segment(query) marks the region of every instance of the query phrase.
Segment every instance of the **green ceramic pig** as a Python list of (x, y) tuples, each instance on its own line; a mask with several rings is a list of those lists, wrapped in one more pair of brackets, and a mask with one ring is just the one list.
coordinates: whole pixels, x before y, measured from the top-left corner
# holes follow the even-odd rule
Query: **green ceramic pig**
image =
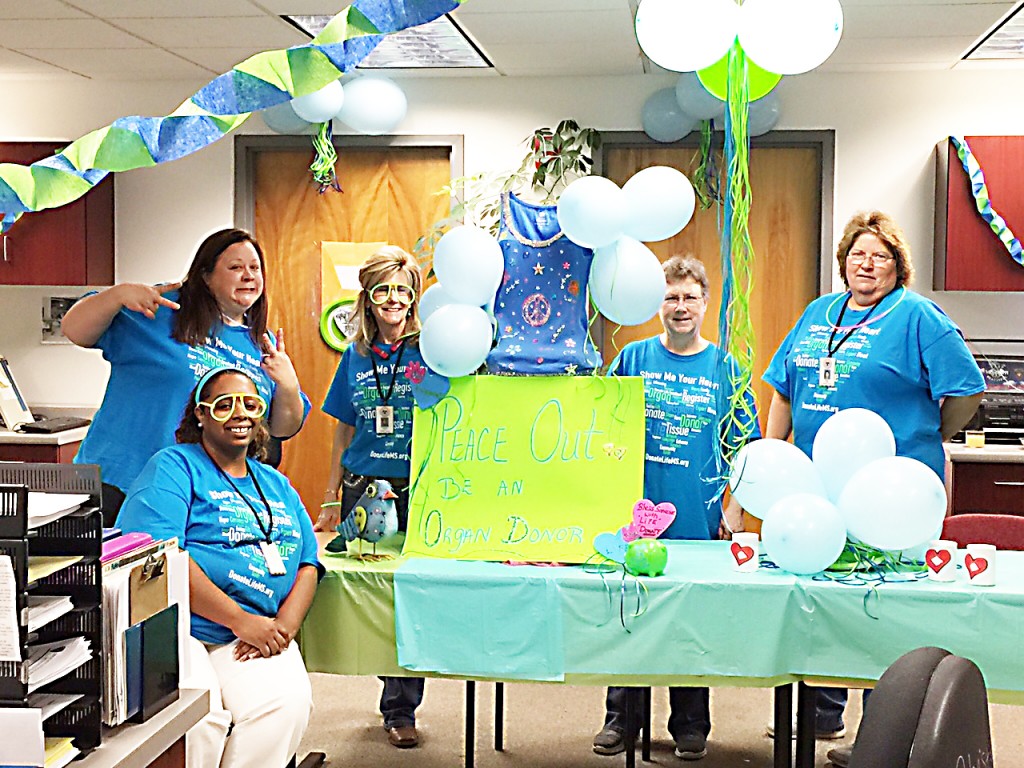
[(625, 565), (627, 570), (634, 575), (658, 576), (664, 573), (668, 559), (667, 548), (660, 540), (642, 538), (630, 542), (627, 548), (625, 558)]

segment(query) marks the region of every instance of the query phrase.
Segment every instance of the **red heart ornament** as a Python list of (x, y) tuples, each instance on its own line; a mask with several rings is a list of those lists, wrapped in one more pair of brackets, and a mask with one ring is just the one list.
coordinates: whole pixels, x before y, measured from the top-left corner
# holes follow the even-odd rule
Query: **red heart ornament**
[(739, 542), (732, 542), (730, 549), (738, 567), (742, 565), (754, 557), (754, 552), (753, 548), (741, 545)]
[(968, 571), (971, 580), (988, 569), (988, 559), (980, 557), (976, 558), (969, 554), (965, 558), (965, 565)]
[(927, 549), (925, 560), (928, 567), (932, 572), (937, 573), (951, 561), (951, 554), (946, 550), (941, 550)]

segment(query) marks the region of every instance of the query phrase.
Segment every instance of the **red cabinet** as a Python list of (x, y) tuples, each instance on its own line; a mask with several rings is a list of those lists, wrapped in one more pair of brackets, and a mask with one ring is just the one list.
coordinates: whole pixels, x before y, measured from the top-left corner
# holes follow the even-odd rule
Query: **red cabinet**
[[(112, 173), (92, 190), (74, 202), (60, 207), (23, 215), (14, 225), (0, 243), (0, 285), (112, 285), (114, 274), (114, 183)], [(53, 154), (68, 143), (42, 142), (0, 142), (0, 162), (30, 164)]]
[(1024, 463), (1000, 462), (963, 462), (953, 461), (952, 469), (953, 514), (976, 513), (994, 513), (1024, 515)]

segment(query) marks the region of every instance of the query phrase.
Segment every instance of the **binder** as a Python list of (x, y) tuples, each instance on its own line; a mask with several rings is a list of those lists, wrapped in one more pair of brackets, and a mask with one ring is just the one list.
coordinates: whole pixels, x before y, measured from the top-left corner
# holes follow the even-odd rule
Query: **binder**
[(169, 704), (177, 700), (179, 695), (178, 645), (176, 641), (178, 626), (178, 604), (173, 604), (141, 622), (128, 628), (125, 633), (127, 697), (129, 721), (143, 722)]

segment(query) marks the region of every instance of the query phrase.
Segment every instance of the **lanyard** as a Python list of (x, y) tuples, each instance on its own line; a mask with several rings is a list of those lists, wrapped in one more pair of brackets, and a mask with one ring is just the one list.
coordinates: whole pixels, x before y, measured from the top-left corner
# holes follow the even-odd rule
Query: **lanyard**
[(836, 324), (833, 328), (828, 341), (828, 358), (832, 358), (839, 350), (842, 346), (858, 329), (866, 324), (871, 315), (882, 302), (884, 298), (875, 303), (868, 312), (861, 322), (853, 326), (846, 335), (842, 337), (838, 344), (833, 348), (832, 344), (839, 329), (848, 306), (848, 302), (844, 301), (838, 318)]
[(389, 399), (393, 392), (395, 382), (404, 351), (406, 342), (402, 341), (399, 346), (398, 355), (395, 361), (389, 385), (386, 394), (383, 390), (380, 375), (377, 368), (372, 348), (370, 358), (377, 391), (383, 405), (387, 405)]
[(271, 544), (271, 534), (273, 530), (273, 514), (268, 502), (247, 460), (246, 465), (248, 474), (268, 514), (268, 525), (264, 524), (257, 510), (249, 500), (239, 489), (230, 476), (216, 462), (206, 449), (205, 445), (201, 444), (216, 469), (251, 510), (256, 520), (258, 526), (266, 542)]

